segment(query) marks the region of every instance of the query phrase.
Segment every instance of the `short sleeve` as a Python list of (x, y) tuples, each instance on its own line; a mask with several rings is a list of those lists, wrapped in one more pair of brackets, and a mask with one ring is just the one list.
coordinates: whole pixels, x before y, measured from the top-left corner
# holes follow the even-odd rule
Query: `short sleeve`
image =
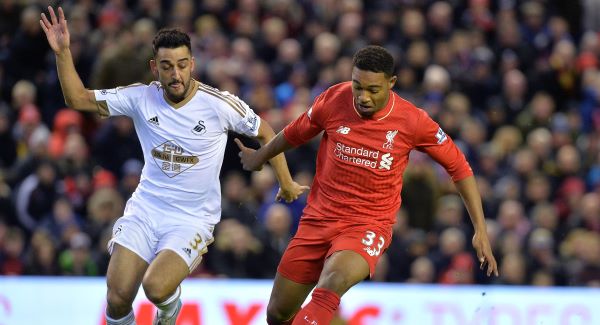
[(261, 120), (255, 112), (242, 100), (236, 96), (226, 91), (221, 91), (219, 96), (221, 100), (217, 101), (221, 106), (221, 111), (224, 118), (225, 119), (226, 129), (241, 134), (252, 137), (257, 137)]
[(416, 149), (426, 153), (446, 169), (454, 181), (458, 181), (474, 174), (464, 155), (449, 136), (443, 130), (438, 124), (429, 117), (425, 111), (418, 109), (418, 115), (417, 122), (415, 126), (415, 145)]
[(284, 130), (284, 134), (288, 142), (293, 145), (297, 146), (307, 142), (321, 132), (324, 128), (326, 117), (325, 105), (324, 104), (326, 96), (324, 92), (316, 98), (311, 107), (288, 125)]
[(135, 108), (139, 100), (147, 86), (140, 83), (128, 86), (109, 89), (94, 90), (94, 93), (97, 104), (98, 112), (101, 117), (124, 115), (132, 117), (136, 110)]

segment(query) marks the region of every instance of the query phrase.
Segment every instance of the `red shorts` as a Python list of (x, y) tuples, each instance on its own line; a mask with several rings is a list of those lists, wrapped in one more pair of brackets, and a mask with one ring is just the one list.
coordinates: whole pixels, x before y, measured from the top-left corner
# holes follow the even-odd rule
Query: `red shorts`
[(301, 220), (297, 233), (290, 242), (281, 260), (277, 271), (284, 277), (297, 283), (308, 284), (317, 283), (324, 265), (325, 260), (335, 252), (345, 250), (350, 250), (360, 254), (368, 263), (371, 277), (373, 276), (378, 259), (388, 247), (391, 241), (392, 227), (369, 224), (358, 224), (340, 220)]

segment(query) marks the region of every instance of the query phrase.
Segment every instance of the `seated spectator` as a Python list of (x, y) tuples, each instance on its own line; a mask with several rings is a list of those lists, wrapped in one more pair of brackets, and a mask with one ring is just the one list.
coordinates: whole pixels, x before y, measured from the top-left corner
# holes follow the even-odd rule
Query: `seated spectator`
[(443, 271), (438, 281), (439, 283), (444, 284), (474, 284), (474, 269), (475, 263), (471, 254), (464, 252), (456, 255), (452, 257), (450, 264), (447, 269)]
[(88, 218), (85, 231), (95, 243), (100, 239), (101, 235), (106, 228), (111, 228), (115, 220), (123, 215), (124, 207), (124, 203), (122, 198), (115, 188), (105, 187), (95, 190), (88, 200), (87, 213)]
[(24, 258), (25, 236), (24, 232), (19, 227), (11, 227), (7, 229), (3, 244), (2, 250), (0, 252), (0, 275), (20, 275), (24, 274), (25, 268)]
[(443, 271), (447, 269), (451, 264), (454, 257), (462, 253), (465, 253), (466, 245), (466, 239), (464, 234), (459, 228), (448, 228), (442, 232), (439, 237), (439, 242), (438, 249), (432, 252), (429, 257), (435, 265), (436, 273), (437, 271), (436, 277), (438, 280)]
[(55, 200), (51, 213), (47, 214), (41, 222), (39, 228), (45, 229), (51, 237), (52, 240), (57, 243), (63, 243), (67, 246), (70, 237), (73, 232), (79, 232), (83, 227), (83, 221), (80, 216), (76, 215), (71, 204), (66, 197), (60, 197)]
[(95, 276), (99, 275), (98, 268), (91, 255), (91, 241), (89, 236), (80, 232), (71, 237), (69, 248), (62, 252), (59, 257), (59, 264), (61, 275), (82, 276)]
[(61, 157), (65, 149), (65, 144), (68, 136), (72, 133), (80, 133), (82, 129), (83, 120), (80, 112), (66, 108), (57, 113), (54, 120), (53, 130), (48, 143), (50, 157), (56, 158)]
[(27, 104), (19, 108), (19, 117), (12, 130), (14, 138), (16, 142), (17, 157), (20, 159), (24, 159), (29, 155), (31, 149), (29, 145), (32, 137), (37, 133), (48, 134), (49, 132), (48, 128), (41, 122), (41, 117), (38, 108), (33, 104)]
[(51, 161), (43, 161), (38, 166), (34, 174), (29, 175), (20, 185), (17, 194), (17, 215), (21, 226), (25, 228), (28, 232), (33, 232), (42, 220), (49, 210), (51, 211), (55, 198), (60, 194), (59, 180), (55, 166)]
[(428, 284), (435, 283), (435, 270), (433, 262), (427, 257), (421, 256), (416, 259), (410, 266), (410, 272), (411, 276), (405, 281), (408, 283), (413, 283)]
[(273, 270), (267, 270), (262, 259), (263, 247), (259, 240), (252, 235), (250, 228), (233, 219), (228, 219), (220, 222), (215, 231), (215, 245), (209, 250), (211, 267), (218, 276), (233, 278), (266, 278)]
[(505, 255), (500, 263), (500, 268), (499, 272), (500, 276), (497, 281), (497, 284), (508, 285), (527, 285), (527, 276), (525, 260), (524, 256), (519, 253), (510, 253), (512, 254)]
[(262, 259), (266, 270), (273, 274), (268, 277), (274, 277), (279, 262), (292, 237), (291, 234), (291, 230), (292, 218), (290, 209), (285, 205), (277, 203), (270, 206), (265, 213), (264, 230), (259, 232), (259, 238), (264, 248)]
[(238, 221), (247, 226), (253, 228), (256, 224), (256, 203), (251, 198), (249, 194), (247, 183), (241, 172), (235, 171), (225, 176), (222, 188), (222, 219), (234, 218)]
[(57, 259), (57, 249), (56, 244), (49, 232), (42, 228), (40, 228), (33, 233), (31, 240), (29, 250), (27, 254), (25, 270), (25, 274), (30, 275), (40, 275), (51, 276), (60, 275), (60, 272)]

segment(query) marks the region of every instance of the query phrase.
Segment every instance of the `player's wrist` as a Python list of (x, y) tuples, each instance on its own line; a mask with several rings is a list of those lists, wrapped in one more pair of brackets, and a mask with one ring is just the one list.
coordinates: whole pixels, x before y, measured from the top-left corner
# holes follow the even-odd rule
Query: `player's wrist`
[(290, 175), (289, 179), (288, 177), (281, 177), (279, 180), (280, 187), (283, 189), (287, 189), (291, 188), (293, 184), (293, 180)]
[(65, 48), (62, 48), (54, 51), (55, 55), (58, 59), (65, 58), (71, 55), (69, 46)]
[(280, 186), (280, 188), (284, 189), (289, 188), (293, 185), (293, 179), (291, 175), (287, 169), (287, 165), (280, 166), (282, 165), (276, 165), (272, 164), (273, 167), (275, 171), (275, 175)]
[(485, 229), (480, 229), (476, 228), (474, 231), (474, 237), (479, 238), (487, 238), (487, 230)]

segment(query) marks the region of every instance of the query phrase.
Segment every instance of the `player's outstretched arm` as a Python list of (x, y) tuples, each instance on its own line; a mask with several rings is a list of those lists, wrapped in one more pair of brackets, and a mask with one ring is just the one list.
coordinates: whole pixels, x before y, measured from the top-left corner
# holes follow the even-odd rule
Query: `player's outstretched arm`
[(475, 232), (472, 241), (473, 247), (475, 248), (480, 264), (480, 269), (483, 269), (487, 263), (487, 269), (486, 273), (489, 277), (492, 273), (497, 276), (499, 275), (497, 267), (497, 263), (493, 255), (487, 233), (486, 225), (483, 213), (481, 199), (474, 176), (470, 176), (455, 183), (460, 194), (464, 202), (472, 222)]
[(53, 7), (48, 7), (50, 18), (49, 20), (43, 12), (41, 16), (40, 24), (47, 38), (49, 44), (55, 54), (58, 74), (65, 102), (70, 107), (78, 110), (89, 111), (97, 111), (95, 97), (93, 91), (86, 89), (75, 69), (72, 56), (70, 50), (70, 36), (63, 9), (58, 6), (58, 17), (55, 13)]

